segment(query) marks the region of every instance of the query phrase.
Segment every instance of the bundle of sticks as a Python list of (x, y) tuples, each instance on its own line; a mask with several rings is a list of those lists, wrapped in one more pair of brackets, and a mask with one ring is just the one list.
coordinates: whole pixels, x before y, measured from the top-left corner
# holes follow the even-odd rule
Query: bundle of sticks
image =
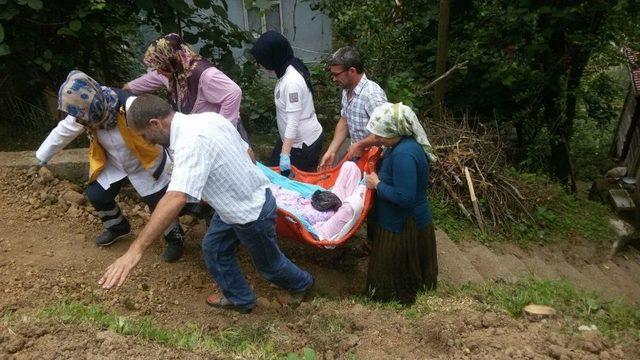
[(476, 223), (483, 232), (487, 226), (500, 228), (509, 223), (526, 217), (532, 220), (531, 211), (534, 203), (518, 189), (515, 181), (504, 174), (507, 165), (504, 144), (496, 131), (482, 126), (470, 127), (467, 115), (457, 119), (446, 115), (438, 121), (424, 124), (438, 160), (431, 167), (431, 186), (434, 191), (442, 191), (447, 198), (451, 199), (469, 220)]

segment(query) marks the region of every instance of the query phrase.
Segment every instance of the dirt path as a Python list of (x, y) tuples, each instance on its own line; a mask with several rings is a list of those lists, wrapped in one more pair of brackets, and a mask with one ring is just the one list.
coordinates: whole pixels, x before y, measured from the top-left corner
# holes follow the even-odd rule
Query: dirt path
[[(80, 190), (72, 184), (31, 172), (0, 168), (0, 314), (6, 322), (0, 326), (0, 358), (227, 358), (242, 355), (200, 350), (192, 352), (159, 345), (135, 336), (123, 336), (88, 324), (71, 324), (34, 318), (32, 313), (60, 300), (100, 305), (121, 315), (136, 318), (149, 315), (160, 327), (177, 328), (194, 325), (213, 335), (230, 328), (259, 329), (266, 333), (276, 353), (298, 352), (304, 347), (312, 347), (323, 359), (346, 358), (350, 353), (361, 359), (397, 358), (425, 359), (474, 358), (578, 358), (583, 359), (634, 358), (639, 355), (636, 344), (615, 344), (594, 333), (561, 334), (562, 319), (538, 323), (514, 319), (499, 311), (483, 309), (473, 299), (451, 300), (430, 297), (424, 305), (433, 311), (411, 316), (401, 311), (367, 306), (352, 299), (362, 288), (367, 259), (350, 256), (350, 250), (323, 253), (283, 240), (282, 244), (287, 255), (316, 276), (320, 297), (295, 309), (279, 307), (274, 300), (279, 291), (261, 279), (253, 269), (246, 254), (240, 251), (240, 263), (260, 300), (252, 315), (244, 315), (211, 309), (204, 304), (205, 297), (216, 290), (205, 272), (198, 245), (203, 229), (202, 224), (186, 217), (189, 238), (185, 258), (176, 264), (165, 264), (161, 260), (162, 243), (154, 244), (123, 288), (116, 291), (102, 291), (96, 283), (104, 268), (125, 250), (132, 239), (125, 239), (108, 248), (96, 248), (92, 242), (101, 229), (101, 224), (83, 200), (68, 192)], [(147, 215), (135, 200), (123, 195), (124, 209), (138, 230)]]

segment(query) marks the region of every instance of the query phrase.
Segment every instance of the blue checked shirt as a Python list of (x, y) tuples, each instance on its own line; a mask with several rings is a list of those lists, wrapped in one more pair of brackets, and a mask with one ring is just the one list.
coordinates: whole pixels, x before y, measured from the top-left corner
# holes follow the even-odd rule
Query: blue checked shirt
[(178, 191), (187, 194), (190, 200), (203, 200), (213, 207), (222, 220), (228, 224), (245, 224), (258, 218), (266, 199), (265, 194), (269, 181), (259, 168), (252, 162), (247, 152), (248, 144), (242, 140), (235, 126), (229, 121), (217, 113), (205, 113), (188, 115), (176, 113), (172, 121), (170, 133), (170, 146), (169, 150), (172, 155), (174, 164), (170, 182), (167, 191)]
[(341, 105), (342, 105), (341, 114), (347, 121), (350, 138), (353, 144), (367, 137), (369, 133), (366, 129), (370, 116), (375, 108), (387, 102), (387, 98), (383, 89), (376, 83), (369, 80), (364, 73), (357, 86), (353, 89), (353, 93), (350, 101), (348, 98), (348, 90), (343, 90)]

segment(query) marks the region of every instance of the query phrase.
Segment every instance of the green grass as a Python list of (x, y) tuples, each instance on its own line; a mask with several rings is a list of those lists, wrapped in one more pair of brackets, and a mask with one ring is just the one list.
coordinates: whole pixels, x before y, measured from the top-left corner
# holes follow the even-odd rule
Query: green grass
[(640, 340), (640, 307), (627, 304), (621, 301), (605, 301), (593, 293), (577, 290), (569, 283), (565, 281), (547, 281), (532, 278), (509, 284), (488, 283), (481, 285), (470, 285), (459, 288), (450, 287), (445, 285), (435, 292), (426, 293), (419, 296), (413, 310), (419, 314), (429, 313), (435, 311), (429, 305), (429, 297), (434, 296), (445, 298), (456, 297), (471, 297), (482, 300), (481, 306), (487, 309), (503, 309), (516, 318), (521, 317), (523, 307), (532, 303), (551, 306), (556, 310), (563, 319), (567, 321), (567, 330), (572, 332), (576, 330), (579, 325), (595, 324), (603, 334), (610, 337), (615, 337), (626, 334)]
[(53, 318), (65, 323), (77, 324), (86, 323), (124, 335), (133, 335), (149, 341), (170, 347), (191, 350), (199, 348), (208, 350), (221, 355), (248, 358), (275, 359), (284, 355), (275, 350), (274, 345), (270, 340), (272, 329), (265, 325), (258, 324), (228, 328), (217, 333), (211, 333), (192, 325), (177, 329), (169, 329), (157, 326), (150, 317), (136, 318), (120, 316), (115, 313), (106, 311), (99, 305), (87, 305), (72, 301), (61, 301), (39, 311), (37, 316), (47, 319)]

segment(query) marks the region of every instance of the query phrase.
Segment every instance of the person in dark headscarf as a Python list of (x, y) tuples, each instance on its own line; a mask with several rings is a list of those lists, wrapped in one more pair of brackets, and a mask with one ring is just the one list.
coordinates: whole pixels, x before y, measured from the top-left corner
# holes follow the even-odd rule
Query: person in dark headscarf
[(236, 127), (244, 140), (248, 142), (248, 137), (240, 119), (240, 107), (242, 92), (239, 86), (210, 62), (197, 53), (177, 34), (171, 33), (156, 40), (149, 46), (145, 54), (144, 62), (152, 71), (126, 84), (124, 89), (136, 94), (152, 92), (164, 87), (168, 89), (170, 103), (174, 111), (186, 114), (194, 114), (208, 112), (214, 112), (218, 113), (233, 123)]
[(274, 71), (278, 79), (274, 92), (274, 98), (277, 114), (277, 124), (280, 137), (274, 148), (269, 162), (271, 166), (279, 166), (282, 173), (289, 173), (292, 164), (303, 171), (315, 171), (318, 164), (324, 139), (323, 130), (317, 118), (313, 102), (313, 87), (311, 82), (309, 70), (300, 59), (294, 56), (292, 47), (287, 39), (279, 33), (274, 31), (268, 31), (259, 37), (250, 52), (259, 64), (268, 70)]
[[(160, 146), (150, 144), (146, 140), (132, 132), (127, 126), (125, 112), (128, 95), (124, 90), (100, 86), (96, 81), (81, 71), (74, 70), (70, 73), (58, 92), (58, 109), (68, 114), (47, 137), (35, 154), (39, 164), (43, 166), (58, 152), (79, 135), (86, 131), (90, 140), (89, 155), (90, 175), (86, 195), (97, 212), (105, 227), (105, 231), (94, 240), (98, 246), (107, 246), (130, 233), (130, 225), (114, 199), (127, 178), (152, 211), (165, 193), (170, 177), (166, 166), (170, 160)], [(168, 246), (163, 255), (166, 262), (176, 261), (182, 256), (184, 233), (176, 219), (164, 232)]]

